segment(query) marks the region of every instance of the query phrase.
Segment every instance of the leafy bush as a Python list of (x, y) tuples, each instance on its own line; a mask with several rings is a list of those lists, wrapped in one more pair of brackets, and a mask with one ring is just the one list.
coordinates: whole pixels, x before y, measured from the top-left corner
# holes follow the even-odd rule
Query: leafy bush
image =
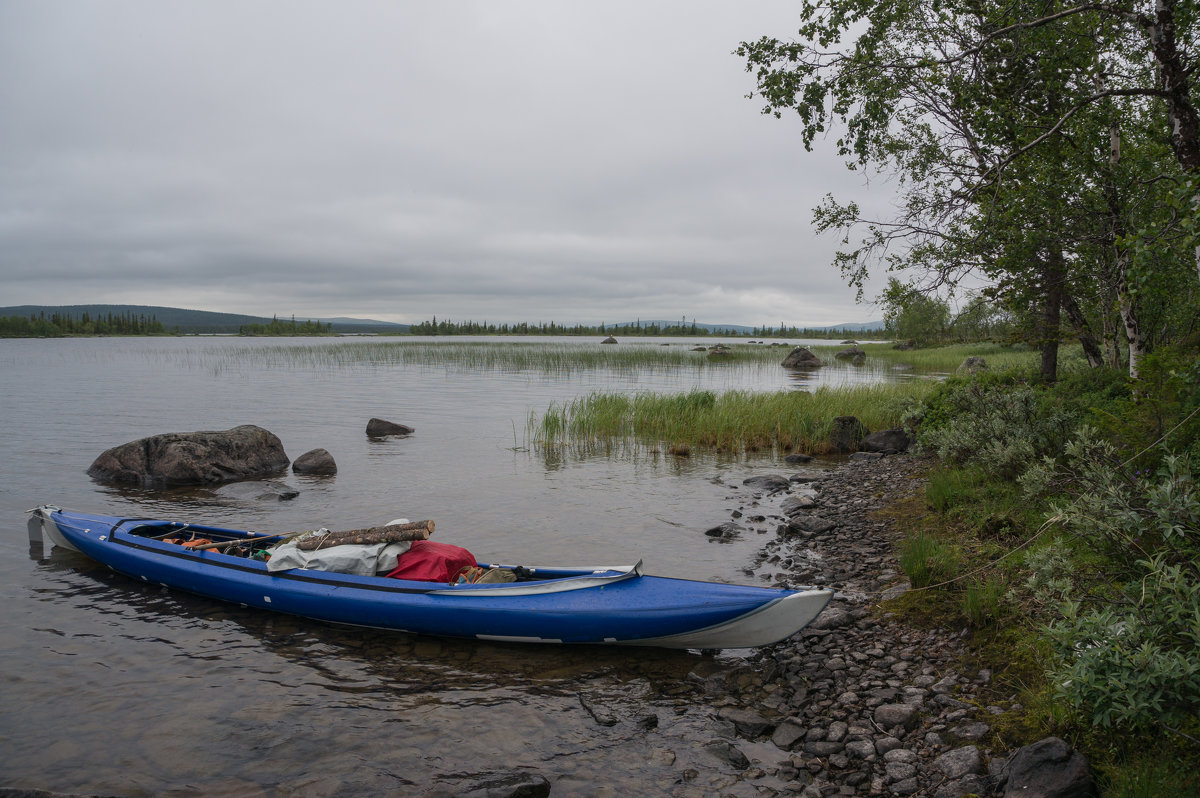
[[(1128, 461), (1120, 462), (1113, 445), (1096, 439), (1094, 430), (1085, 427), (1065, 449), (1065, 465), (1058, 470), (1048, 464), (1027, 474), (1026, 485), (1041, 493), (1058, 492), (1068, 500), (1055, 507), (1055, 520), (1089, 548), (1107, 556), (1104, 579), (1071, 591), (1052, 554), (1041, 554), (1043, 562), (1027, 558), (1043, 588), (1042, 595), (1058, 593), (1061, 619), (1050, 626), (1059, 661), (1050, 673), (1060, 697), (1075, 708), (1090, 712), (1095, 725), (1139, 728), (1177, 724), (1200, 711), (1200, 571), (1200, 499), (1187, 457), (1165, 456), (1156, 472), (1137, 468)], [(1089, 591), (1087, 609), (1080, 599), (1066, 596), (1072, 591), (1077, 597), (1081, 588)]]
[(949, 381), (927, 401), (925, 411), (920, 420), (918, 442), (920, 446), (955, 464), (977, 466), (993, 477), (1004, 479), (1015, 478), (1040, 457), (1058, 451), (1077, 422), (1079, 416), (1046, 399), (1028, 385), (992, 378), (982, 379)]

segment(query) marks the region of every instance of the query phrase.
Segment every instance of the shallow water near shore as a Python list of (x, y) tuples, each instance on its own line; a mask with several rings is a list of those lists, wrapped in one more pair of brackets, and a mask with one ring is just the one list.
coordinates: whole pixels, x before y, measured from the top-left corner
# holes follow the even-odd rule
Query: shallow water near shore
[[(522, 646), (422, 638), (330, 626), (236, 607), (134, 583), (70, 551), (35, 551), (27, 544), (23, 511), (44, 502), (82, 511), (199, 521), (263, 531), (370, 526), (401, 516), (437, 521), (436, 539), (465, 546), (481, 559), (534, 564), (628, 564), (643, 558), (650, 573), (731, 582), (755, 581), (745, 570), (765, 540), (754, 533), (721, 543), (704, 535), (745, 501), (737, 488), (746, 476), (784, 468), (777, 459), (677, 458), (650, 450), (545, 455), (525, 440), (526, 419), (549, 404), (593, 391), (779, 390), (891, 378), (885, 373), (837, 368), (801, 379), (773, 364), (600, 366), (568, 371), (476, 361), (392, 358), (382, 341), (183, 338), (0, 341), (0, 414), (6, 429), (0, 467), (0, 673), (5, 679), (4, 711), (0, 715), (0, 786), (135, 795), (355, 795), (449, 793), (493, 773), (529, 768), (553, 782), (555, 795), (626, 794), (634, 784), (666, 790), (686, 773), (717, 771), (696, 744), (712, 735), (710, 713), (671, 698), (690, 672), (739, 668), (744, 651), (720, 654), (599, 648)], [(227, 428), (250, 422), (277, 433), (292, 459), (317, 446), (330, 450), (340, 469), (332, 479), (279, 474), (275, 480), (300, 492), (292, 501), (261, 501), (232, 490), (128, 491), (94, 483), (84, 471), (105, 448), (156, 433)], [(369, 440), (365, 421), (376, 416), (416, 427), (412, 437)], [(614, 723), (600, 724), (587, 706), (605, 706)], [(599, 347), (593, 340), (545, 342), (559, 346)], [(648, 748), (639, 730), (654, 728), (656, 743)]]

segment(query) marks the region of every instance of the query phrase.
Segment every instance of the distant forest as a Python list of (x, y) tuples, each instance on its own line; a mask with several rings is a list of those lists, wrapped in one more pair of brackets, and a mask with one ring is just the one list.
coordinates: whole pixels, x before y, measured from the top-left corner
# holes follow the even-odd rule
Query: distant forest
[(522, 335), (539, 336), (546, 335), (579, 336), (621, 335), (629, 337), (648, 336), (668, 336), (672, 337), (703, 336), (782, 338), (858, 338), (878, 336), (882, 331), (865, 331), (859, 328), (804, 328), (782, 325), (778, 327), (727, 327), (685, 322), (666, 324), (646, 322), (591, 326), (578, 324), (569, 326), (551, 322), (503, 324), (468, 321), (464, 322), (438, 321), (435, 316), (432, 320), (411, 325), (410, 333), (416, 335)]
[(99, 314), (94, 317), (86, 311), (77, 317), (66, 313), (39, 313), (26, 316), (0, 316), (0, 337), (53, 337), (107, 335), (163, 335), (167, 333), (164, 325), (154, 317), (128, 312)]

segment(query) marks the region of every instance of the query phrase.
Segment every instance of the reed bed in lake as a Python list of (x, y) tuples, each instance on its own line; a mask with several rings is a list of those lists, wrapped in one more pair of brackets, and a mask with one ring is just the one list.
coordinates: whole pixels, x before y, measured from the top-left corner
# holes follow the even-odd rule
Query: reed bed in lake
[(902, 383), (859, 385), (835, 388), (821, 388), (812, 393), (800, 391), (751, 392), (741, 391), (716, 392), (701, 390), (675, 394), (651, 393), (626, 394), (597, 392), (568, 402), (554, 403), (541, 415), (530, 414), (529, 433), (534, 444), (543, 448), (637, 446), (661, 447), (678, 454), (689, 454), (693, 447), (722, 452), (785, 451), (798, 450), (815, 454), (828, 452), (833, 419), (845, 415), (857, 416), (871, 431), (898, 426), (906, 410), (934, 389), (935, 382), (911, 381)]
[(701, 369), (731, 364), (758, 364), (781, 361), (789, 349), (764, 345), (735, 344), (728, 346), (727, 353), (710, 357), (709, 351), (693, 351), (694, 345), (645, 343), (606, 345), (593, 341), (582, 342), (508, 341), (329, 341), (310, 343), (248, 346), (233, 344), (212, 351), (211, 356), (228, 364), (257, 365), (265, 367), (338, 368), (357, 366), (416, 365), (479, 371), (518, 371), (560, 374), (591, 370), (610, 370), (618, 373), (662, 369)]

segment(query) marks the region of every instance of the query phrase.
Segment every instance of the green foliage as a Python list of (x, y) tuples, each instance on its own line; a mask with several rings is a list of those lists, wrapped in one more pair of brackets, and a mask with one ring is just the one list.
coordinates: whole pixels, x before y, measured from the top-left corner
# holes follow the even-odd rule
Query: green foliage
[(1044, 394), (1027, 385), (1000, 377), (989, 377), (949, 380), (927, 400), (925, 412), (920, 420), (918, 443), (944, 460), (961, 465), (973, 465), (998, 478), (1015, 478), (1040, 457), (1057, 451), (1072, 429), (1076, 419), (1072, 412), (1047, 401)]
[(1086, 611), (1073, 601), (1063, 604), (1064, 619), (1050, 626), (1061, 663), (1052, 671), (1058, 694), (1072, 706), (1090, 713), (1093, 723), (1103, 727), (1133, 727), (1174, 726), (1195, 716), (1200, 709), (1200, 624), (1200, 581), (1184, 567), (1166, 565), (1160, 557), (1145, 562), (1148, 571), (1144, 580), (1125, 586), (1124, 603)]
[(763, 393), (739, 391), (693, 391), (682, 394), (643, 393), (631, 395), (598, 392), (564, 403), (553, 403), (541, 417), (531, 416), (529, 424), (532, 440), (542, 448), (622, 444), (672, 447), (686, 444), (718, 451), (739, 453), (760, 450), (826, 452), (833, 418), (843, 415), (855, 415), (871, 430), (897, 426), (906, 406), (918, 400), (930, 387), (928, 383), (910, 382), (899, 384), (862, 385), (835, 389), (822, 388), (812, 393), (789, 391)]
[[(746, 328), (710, 326), (683, 319), (678, 323), (641, 322), (613, 325), (562, 324), (557, 322), (537, 322), (503, 323), (466, 321), (460, 322), (434, 318), (411, 325), (410, 333), (414, 335), (432, 336), (482, 335), (527, 336), (590, 336), (653, 337), (658, 336), (681, 337), (747, 337)], [(816, 328), (799, 327), (781, 322), (778, 327), (768, 325), (754, 326), (748, 335), (758, 338), (797, 338), (834, 339), (879, 337), (879, 330)]]
[(1191, 796), (1200, 795), (1200, 774), (1195, 769), (1163, 755), (1161, 737), (1148, 747), (1150, 752), (1134, 761), (1107, 768), (1108, 773), (1101, 773), (1104, 798), (1162, 798), (1166, 796)]
[(888, 333), (898, 338), (913, 341), (918, 346), (927, 346), (942, 339), (946, 336), (950, 320), (950, 308), (947, 302), (891, 278), (880, 300), (884, 310), (884, 318)]
[(1121, 461), (1112, 445), (1095, 437), (1095, 431), (1085, 427), (1065, 449), (1062, 467), (1047, 463), (1028, 474), (1025, 481), (1031, 492), (1057, 495), (1055, 521), (1078, 538), (1082, 545), (1105, 556), (1104, 581), (1085, 581), (1076, 573), (1074, 589), (1067, 586), (1066, 568), (1050, 575), (1051, 555), (1046, 555), (1034, 573), (1044, 587), (1043, 595), (1057, 593), (1060, 619), (1049, 627), (1058, 659), (1051, 673), (1058, 695), (1071, 706), (1088, 713), (1095, 725), (1137, 728), (1179, 724), (1200, 712), (1200, 565), (1200, 501), (1188, 458), (1166, 455), (1157, 469), (1138, 468), (1132, 460)]

